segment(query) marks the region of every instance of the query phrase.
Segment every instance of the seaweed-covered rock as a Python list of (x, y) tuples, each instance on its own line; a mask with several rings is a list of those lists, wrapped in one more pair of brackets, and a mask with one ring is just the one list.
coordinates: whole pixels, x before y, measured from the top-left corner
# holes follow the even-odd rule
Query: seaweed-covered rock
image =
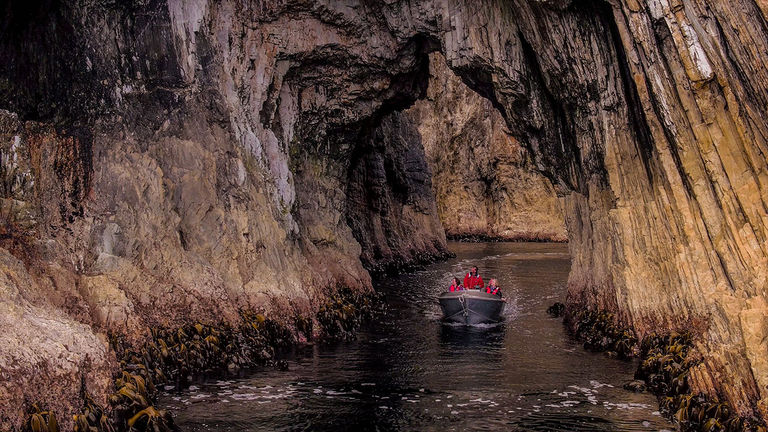
[(566, 309), (564, 304), (559, 302), (556, 302), (547, 309), (547, 314), (555, 318), (562, 317), (564, 314)]
[(635, 380), (628, 382), (623, 385), (623, 388), (637, 393), (641, 393), (646, 391), (647, 387), (645, 381), (641, 380)]
[(355, 337), (355, 333), (365, 321), (369, 320), (381, 311), (384, 306), (381, 297), (373, 293), (361, 293), (348, 289), (341, 289), (319, 308), (316, 317), (319, 328), (319, 338), (326, 341), (351, 339)]
[(691, 369), (701, 363), (701, 357), (694, 353), (692, 333), (672, 333), (662, 335), (652, 334), (645, 337), (640, 345), (641, 363), (634, 377), (646, 383), (649, 390), (659, 396), (662, 410), (680, 425), (681, 431), (706, 432), (720, 431), (735, 432), (758, 431), (763, 432), (767, 430), (762, 420), (751, 416), (743, 416), (733, 410), (731, 406), (715, 397), (691, 391), (689, 380)]
[(603, 311), (584, 310), (577, 313), (573, 318), (573, 328), (577, 337), (583, 340), (585, 349), (596, 351), (613, 353), (617, 356), (623, 358), (632, 357), (637, 343), (637, 339), (632, 329), (618, 325), (613, 314)]

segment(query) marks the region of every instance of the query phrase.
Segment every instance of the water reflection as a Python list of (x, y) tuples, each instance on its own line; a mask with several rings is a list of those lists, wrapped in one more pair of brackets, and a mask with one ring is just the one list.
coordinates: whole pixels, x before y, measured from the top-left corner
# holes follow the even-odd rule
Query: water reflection
[[(244, 378), (204, 382), (186, 390), (165, 395), (161, 403), (176, 412), (178, 424), (188, 431), (316, 431), (397, 430), (450, 431), (477, 430), (567, 431), (626, 431), (674, 429), (657, 411), (656, 399), (651, 395), (629, 393), (620, 386), (631, 377), (636, 365), (582, 350), (579, 343), (570, 339), (559, 320), (550, 319), (544, 312), (549, 304), (562, 299), (570, 263), (566, 245), (516, 244), (453, 244), (457, 258), (412, 274), (381, 280), (376, 288), (385, 293), (390, 312), (353, 342), (299, 349), (289, 359), (290, 371), (262, 370)], [(451, 279), (472, 265), (478, 265), (484, 277), (497, 277), (508, 301), (503, 324), (478, 328), (442, 324), (436, 299)]]
[(440, 355), (452, 355), (469, 356), (481, 354), (485, 357), (489, 354), (494, 353), (499, 357), (493, 360), (498, 361), (501, 357), (501, 351), (505, 338), (505, 327), (504, 323), (488, 326), (466, 326), (443, 324), (439, 329)]

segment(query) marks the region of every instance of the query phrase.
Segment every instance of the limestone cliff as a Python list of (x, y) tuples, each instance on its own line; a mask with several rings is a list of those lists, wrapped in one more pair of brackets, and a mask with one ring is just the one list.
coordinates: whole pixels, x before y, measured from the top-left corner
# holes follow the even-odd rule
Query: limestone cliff
[(448, 68), (442, 55), (434, 52), (430, 57), (430, 79), (426, 97), (419, 100), (405, 112), (418, 126), (432, 176), (433, 188), (441, 221), (447, 235), (459, 238), (566, 241), (567, 237), (561, 207), (550, 181), (539, 173), (532, 161), (529, 152), (515, 139), (498, 110), (489, 101), (470, 89)]
[[(308, 309), (326, 286), (341, 284), (365, 289), (371, 284), (359, 256), (390, 258), (380, 251), (439, 250), (443, 244), (431, 203), (412, 204), (402, 192), (421, 194), (427, 183), (390, 163), (413, 163), (413, 144), (398, 143), (410, 156), (394, 158), (378, 128), (406, 128), (405, 120), (392, 118), (425, 93), (427, 53), (440, 50), (451, 70), (498, 109), (508, 129), (562, 198), (573, 263), (568, 289), (570, 306), (610, 308), (641, 333), (685, 326), (702, 333), (697, 346), (705, 361), (692, 372), (694, 387), (729, 401), (741, 412), (768, 416), (768, 293), (768, 180), (766, 104), (768, 97), (766, 6), (763, 1), (659, 0), (586, 0), (256, 1), (159, 0), (135, 2), (6, 2), (0, 36), (0, 107), (19, 116), (3, 125), (3, 147), (14, 185), (3, 193), (3, 206), (17, 208), (6, 229), (2, 269), (8, 281), (2, 299), (3, 335), (26, 343), (2, 346), (2, 424), (18, 424), (18, 406), (30, 395), (63, 410), (77, 402), (57, 397), (59, 390), (17, 387), (41, 374), (77, 384), (81, 374), (96, 395), (107, 377), (111, 362), (99, 335), (106, 329), (127, 332), (154, 323), (231, 317), (241, 305), (256, 308), (292, 303)], [(425, 221), (428, 228), (412, 247), (405, 240)], [(379, 223), (385, 235), (354, 238)], [(407, 226), (400, 226), (390, 212), (403, 212)], [(352, 179), (363, 165), (372, 177)], [(350, 227), (356, 213), (372, 218)], [(391, 245), (384, 227), (397, 234)]]

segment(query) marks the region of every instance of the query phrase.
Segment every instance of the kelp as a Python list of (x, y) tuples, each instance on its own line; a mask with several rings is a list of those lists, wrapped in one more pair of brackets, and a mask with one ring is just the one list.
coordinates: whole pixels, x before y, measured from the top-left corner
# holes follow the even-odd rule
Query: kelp
[(631, 329), (617, 325), (613, 314), (603, 311), (584, 310), (576, 314), (574, 329), (576, 336), (584, 342), (584, 348), (591, 351), (604, 352), (623, 358), (628, 358), (634, 356), (634, 349), (637, 343), (637, 339), (634, 333)]
[[(584, 310), (571, 317), (572, 327), (577, 337), (584, 342), (584, 347), (589, 350), (609, 353), (616, 356), (626, 358), (637, 356), (642, 360), (635, 374), (636, 381), (624, 386), (633, 391), (643, 391), (645, 388), (658, 396), (662, 411), (671, 419), (677, 422), (683, 432), (768, 432), (764, 424), (757, 417), (741, 417), (727, 404), (710, 395), (692, 393), (689, 381), (691, 369), (700, 363), (701, 359), (693, 351), (694, 335), (689, 332), (647, 335), (639, 344), (634, 332), (631, 328), (620, 326), (612, 313), (594, 310)], [(640, 385), (639, 381), (645, 382), (645, 386)]]
[(361, 293), (348, 288), (344, 288), (329, 297), (328, 301), (319, 308), (316, 317), (320, 332), (320, 337), (326, 341), (353, 339), (362, 324), (383, 311), (383, 302), (381, 297), (374, 293)]
[(679, 424), (682, 431), (719, 432), (740, 432), (745, 431), (766, 432), (765, 425), (756, 418), (744, 418), (735, 413), (728, 404), (708, 395), (692, 393), (689, 383), (690, 370), (701, 362), (693, 353), (693, 335), (688, 332), (680, 333), (672, 332), (665, 335), (652, 334), (644, 338), (640, 346), (641, 363), (635, 375), (636, 379), (642, 379), (647, 383), (648, 389), (659, 397), (662, 410)]
[(25, 425), (25, 432), (59, 432), (59, 426), (54, 412), (52, 411), (41, 409), (39, 405), (33, 403), (32, 410)]
[[(233, 325), (226, 323), (215, 324), (198, 322), (176, 328), (153, 327), (149, 329), (148, 340), (141, 348), (136, 348), (119, 335), (109, 334), (110, 345), (120, 362), (120, 372), (114, 379), (114, 391), (108, 398), (108, 406), (99, 405), (86, 390), (83, 382), (80, 396), (84, 402), (81, 412), (73, 416), (74, 432), (168, 432), (176, 430), (171, 414), (154, 406), (158, 385), (186, 386), (194, 376), (250, 367), (271, 365), (283, 371), (289, 367), (285, 360), (276, 360), (277, 350), (291, 346), (298, 338), (288, 327), (259, 313), (241, 310), (239, 323)], [(356, 331), (369, 319), (382, 310), (381, 297), (373, 293), (362, 293), (343, 287), (330, 296), (313, 318), (297, 315), (293, 321), (296, 331), (304, 334), (307, 340), (313, 339), (314, 322), (318, 324), (318, 340), (329, 341), (353, 338)], [(58, 424), (53, 412), (40, 409), (37, 405), (32, 405), (25, 427), (25, 432), (58, 432)]]

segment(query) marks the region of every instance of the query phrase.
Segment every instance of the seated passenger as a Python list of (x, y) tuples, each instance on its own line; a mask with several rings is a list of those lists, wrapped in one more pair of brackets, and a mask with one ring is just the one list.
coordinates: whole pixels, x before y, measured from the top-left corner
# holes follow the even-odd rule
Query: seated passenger
[(460, 286), (458, 279), (454, 277), (451, 282), (450, 290), (451, 292), (464, 290), (464, 288), (461, 284)]
[(502, 294), (500, 289), (497, 285), (497, 280), (495, 279), (490, 279), (489, 282), (488, 286), (486, 288), (486, 292), (495, 295), (502, 297)]
[(478, 273), (478, 269), (475, 265), (471, 270), (471, 272), (466, 274), (464, 278), (464, 284), (465, 289), (481, 289), (484, 287), (484, 283), (482, 279)]

